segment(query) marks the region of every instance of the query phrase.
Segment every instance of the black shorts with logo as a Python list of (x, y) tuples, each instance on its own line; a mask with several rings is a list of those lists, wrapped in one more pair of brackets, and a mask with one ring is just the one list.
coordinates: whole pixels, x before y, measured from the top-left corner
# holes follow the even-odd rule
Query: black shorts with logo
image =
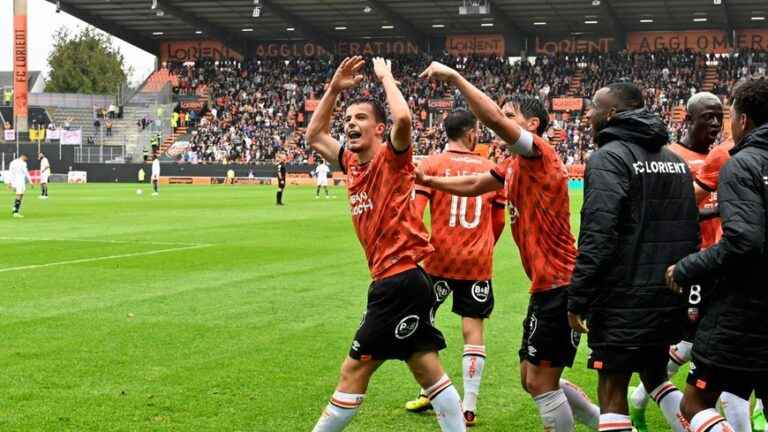
[(453, 301), (452, 312), (463, 317), (485, 319), (491, 315), (494, 307), (494, 299), (492, 285), (490, 280), (485, 281), (461, 280), (448, 279), (430, 275), (432, 280), (434, 293), (438, 308), (446, 300), (449, 294), (453, 293)]
[(447, 347), (443, 335), (434, 325), (434, 312), (437, 306), (430, 278), (421, 268), (418, 267), (372, 283), (368, 292), (367, 308), (353, 342), (349, 354), (351, 358), (359, 360), (383, 360), (392, 359), (407, 360), (413, 353), (432, 351), (439, 351)]
[(616, 373), (630, 373), (656, 370), (666, 374), (669, 357), (669, 345), (654, 347), (602, 347), (593, 349), (588, 359), (588, 368), (600, 371)]
[(687, 379), (688, 384), (701, 390), (719, 393), (728, 392), (740, 397), (748, 401), (753, 391), (757, 398), (763, 399), (768, 398), (768, 372), (762, 374), (758, 373), (740, 371), (708, 365), (697, 361), (696, 356), (694, 356)]
[(531, 295), (527, 315), (523, 323), (523, 336), (519, 356), (521, 362), (526, 360), (535, 365), (546, 367), (572, 367), (580, 340), (581, 335), (570, 328), (567, 316), (567, 287), (561, 287)]

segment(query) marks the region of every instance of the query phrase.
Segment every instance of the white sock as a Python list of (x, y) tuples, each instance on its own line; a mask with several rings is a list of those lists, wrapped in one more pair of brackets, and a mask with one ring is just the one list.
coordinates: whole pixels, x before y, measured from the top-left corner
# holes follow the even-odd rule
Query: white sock
[(632, 432), (632, 426), (630, 418), (628, 415), (610, 413), (600, 414), (599, 432)]
[(364, 395), (360, 394), (352, 394), (336, 391), (333, 395), (331, 399), (314, 428), (312, 432), (335, 432), (343, 430), (357, 412), (364, 399)]
[(733, 428), (728, 423), (715, 409), (707, 409), (696, 414), (692, 419), (690, 423), (690, 430), (694, 432), (733, 432)]
[(464, 410), (475, 412), (477, 403), (482, 376), (486, 359), (485, 346), (473, 345), (464, 345), (464, 349), (462, 361), (463, 367), (463, 375), (464, 395), (463, 402)]
[(731, 393), (723, 392), (720, 396), (719, 400), (725, 417), (736, 432), (751, 432), (752, 430), (751, 425), (750, 402), (739, 397)]
[(434, 410), (439, 424), (443, 432), (465, 432), (466, 428), (460, 396), (447, 375), (444, 375), (437, 383), (430, 387), (425, 391), (432, 404)]
[(575, 425), (572, 411), (563, 389), (548, 392), (535, 397), (534, 400), (538, 408), (540, 417), (544, 427), (544, 431), (553, 432), (573, 432)]
[(755, 412), (762, 412), (764, 411), (764, 407), (762, 399), (755, 399), (754, 413)]
[(600, 418), (600, 410), (598, 406), (591, 401), (589, 397), (585, 394), (581, 388), (570, 382), (562, 378), (559, 383), (567, 399), (572, 411), (574, 418), (579, 422), (594, 430), (598, 429)]
[(661, 409), (667, 422), (675, 432), (685, 432), (687, 431), (683, 416), (680, 412), (680, 405), (683, 395), (671, 382), (667, 381), (652, 391), (650, 395), (656, 402)]
[(671, 346), (669, 351), (670, 361), (668, 364), (668, 375), (670, 378), (675, 375), (682, 365), (691, 361), (692, 357), (692, 342), (680, 341), (679, 343)]
[(650, 398), (642, 383), (637, 386), (634, 392), (630, 395), (629, 402), (635, 407), (640, 409), (645, 410), (650, 400)]

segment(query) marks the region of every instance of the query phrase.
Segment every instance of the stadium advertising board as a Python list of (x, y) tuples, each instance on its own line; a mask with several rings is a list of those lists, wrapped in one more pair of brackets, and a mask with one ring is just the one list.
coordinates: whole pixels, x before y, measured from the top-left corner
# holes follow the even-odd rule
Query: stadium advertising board
[(605, 53), (616, 50), (616, 40), (612, 37), (574, 37), (552, 38), (540, 38), (536, 37), (534, 50), (536, 54), (546, 54), (551, 55), (565, 53), (573, 54), (574, 53)]
[(564, 97), (562, 98), (553, 98), (552, 103), (552, 109), (555, 111), (579, 111), (583, 109), (583, 98), (572, 98)]
[[(343, 41), (337, 42), (334, 47), (334, 54), (341, 56), (366, 55), (390, 55), (417, 54), (421, 51), (416, 42), (404, 39), (396, 39), (394, 40), (377, 40)], [(324, 47), (310, 41), (296, 41), (294, 42), (268, 42), (257, 44), (253, 49), (252, 53), (259, 57), (316, 57), (330, 54)]]
[[(27, 58), (27, 19), (26, 2), (18, 2), (15, 4), (13, 54), (14, 62), (13, 79), (14, 101), (14, 115), (25, 119), (28, 115), (28, 81)], [(21, 132), (25, 132), (22, 128)]]
[(69, 171), (67, 175), (67, 182), (71, 184), (78, 184), (87, 183), (87, 171)]
[(207, 100), (201, 99), (196, 99), (194, 100), (181, 100), (180, 105), (181, 109), (198, 111), (202, 109)]
[(708, 53), (725, 53), (731, 50), (726, 33), (720, 30), (710, 30), (706, 31), (655, 32), (634, 32), (629, 34), (628, 39), (628, 50), (631, 52), (649, 52), (666, 49), (675, 51), (682, 50), (691, 50), (695, 52)]
[(454, 104), (452, 99), (431, 99), (428, 103), (429, 108), (434, 110), (438, 110), (449, 111), (453, 109)]
[(229, 48), (219, 41), (210, 40), (206, 41), (182, 41), (162, 42), (160, 45), (160, 53), (159, 57), (161, 62), (165, 62), (170, 60), (179, 61), (193, 61), (204, 57), (219, 60), (234, 58), (239, 60), (242, 59), (242, 55), (236, 51)]
[(499, 34), (491, 34), (489, 35), (466, 35), (448, 36), (446, 39), (445, 48), (452, 56), (480, 55), (483, 56), (504, 56), (506, 52), (506, 44), (503, 35)]
[(62, 130), (60, 137), (60, 144), (65, 145), (82, 145), (82, 129), (74, 129), (72, 130)]
[(11, 141), (15, 141), (15, 130), (11, 129), (8, 129), (4, 130), (4, 140), (9, 142)]
[(743, 48), (755, 50), (768, 50), (768, 29), (749, 29), (747, 30), (737, 30), (735, 42), (737, 48), (741, 49)]

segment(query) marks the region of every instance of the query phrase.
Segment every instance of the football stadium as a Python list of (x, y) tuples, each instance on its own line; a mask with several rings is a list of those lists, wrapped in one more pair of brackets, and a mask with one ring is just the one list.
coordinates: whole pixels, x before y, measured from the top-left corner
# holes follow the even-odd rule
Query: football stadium
[(617, 431), (744, 432), (768, 430), (762, 401), (768, 397), (768, 288), (768, 2), (761, 0), (3, 0), (0, 4), (0, 174), (5, 212), (0, 215), (0, 431)]

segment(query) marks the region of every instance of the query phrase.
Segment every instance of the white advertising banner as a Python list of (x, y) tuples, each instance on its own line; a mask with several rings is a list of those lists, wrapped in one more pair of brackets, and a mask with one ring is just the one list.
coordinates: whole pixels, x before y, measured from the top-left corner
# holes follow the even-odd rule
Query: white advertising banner
[(87, 172), (85, 171), (72, 171), (68, 172), (68, 183), (72, 184), (73, 183), (79, 184), (80, 183), (87, 183)]
[(61, 133), (60, 141), (62, 145), (82, 145), (82, 129), (77, 129), (75, 130), (62, 130)]

